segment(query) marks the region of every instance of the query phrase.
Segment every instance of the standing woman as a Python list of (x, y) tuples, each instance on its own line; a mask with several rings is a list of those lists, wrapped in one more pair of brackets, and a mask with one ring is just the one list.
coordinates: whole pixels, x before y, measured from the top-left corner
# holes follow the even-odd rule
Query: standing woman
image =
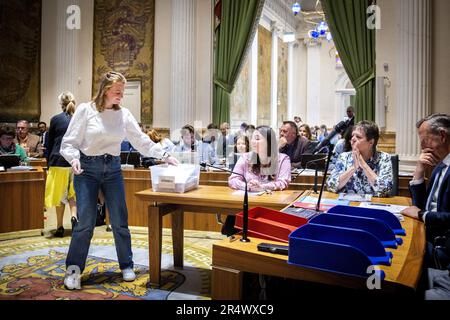
[(45, 204), (46, 208), (55, 207), (57, 218), (57, 229), (53, 236), (60, 237), (64, 236), (63, 218), (65, 206), (68, 202), (70, 209), (71, 215), (72, 231), (77, 220), (77, 215), (75, 197), (75, 193), (73, 185), (73, 173), (71, 169), (71, 165), (61, 156), (60, 151), (62, 139), (66, 132), (75, 109), (75, 99), (73, 93), (66, 91), (57, 96), (62, 109), (61, 113), (52, 117), (50, 123), (48, 135), (46, 143), (48, 171), (45, 193)]
[(103, 76), (98, 92), (93, 101), (80, 104), (77, 108), (62, 142), (61, 153), (71, 165), (75, 175), (74, 180), (77, 202), (78, 221), (73, 232), (68, 254), (66, 260), (67, 271), (64, 281), (66, 288), (71, 290), (80, 288), (80, 276), (84, 269), (89, 248), (95, 225), (97, 212), (97, 199), (99, 190), (103, 191), (110, 216), (110, 220), (114, 236), (119, 266), (125, 281), (134, 281), (136, 276), (133, 270), (131, 243), (131, 237), (128, 225), (128, 216), (125, 198), (125, 193), (120, 160), (120, 145), (125, 138), (142, 154), (149, 157), (161, 158), (170, 164), (177, 165), (178, 161), (162, 150), (161, 144), (156, 144), (143, 132), (129, 110), (120, 106), (123, 97), (126, 80), (124, 76), (118, 72), (110, 71)]

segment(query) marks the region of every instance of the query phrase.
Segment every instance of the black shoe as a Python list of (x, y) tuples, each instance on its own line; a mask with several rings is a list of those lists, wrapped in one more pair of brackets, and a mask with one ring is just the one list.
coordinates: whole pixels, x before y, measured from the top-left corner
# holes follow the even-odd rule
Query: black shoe
[(106, 231), (109, 232), (113, 231), (112, 230), (111, 225), (107, 225)]
[(71, 219), (72, 231), (73, 231), (78, 221), (76, 217), (72, 216)]
[(64, 232), (65, 230), (62, 226), (60, 227), (55, 231), (54, 236), (57, 237), (62, 237), (64, 236)]

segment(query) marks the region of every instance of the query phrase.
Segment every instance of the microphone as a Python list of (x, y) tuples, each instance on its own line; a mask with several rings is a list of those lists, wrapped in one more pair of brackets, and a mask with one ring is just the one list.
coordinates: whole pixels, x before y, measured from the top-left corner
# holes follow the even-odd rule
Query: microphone
[(242, 242), (250, 242), (250, 241), (247, 236), (248, 232), (248, 194), (247, 181), (244, 175), (239, 173), (234, 172), (231, 170), (211, 165), (211, 164), (204, 162), (200, 162), (200, 166), (204, 168), (206, 168), (206, 166), (214, 168), (222, 171), (227, 172), (238, 175), (239, 176), (243, 178), (245, 183), (245, 189), (243, 207), (243, 221), (242, 238), (239, 240)]
[(126, 165), (128, 165), (129, 156), (130, 156), (132, 149), (132, 147), (130, 146), (126, 160)]
[(317, 145), (314, 149), (312, 153), (315, 154), (319, 153), (320, 150), (329, 145), (332, 139), (339, 133), (343, 133), (348, 127), (350, 123), (350, 119), (347, 120), (343, 121), (342, 121), (337, 124), (329, 135)]
[(130, 155), (133, 149), (133, 148), (130, 144), (130, 146), (126, 159), (126, 163), (121, 165), (121, 169), (125, 170), (128, 169), (134, 169), (134, 165), (129, 165), (128, 163)]

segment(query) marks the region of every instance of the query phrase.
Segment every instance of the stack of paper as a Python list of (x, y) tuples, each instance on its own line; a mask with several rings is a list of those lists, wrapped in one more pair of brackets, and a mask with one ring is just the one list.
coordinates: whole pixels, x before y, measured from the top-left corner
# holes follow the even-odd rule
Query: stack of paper
[(30, 171), (35, 169), (34, 167), (30, 166), (14, 166), (10, 168), (9, 167), (8, 171)]
[[(310, 196), (306, 196), (301, 198), (297, 201), (292, 204), (296, 207), (308, 209), (315, 209), (318, 199), (318, 198)], [(326, 198), (322, 198), (321, 200), (320, 207), (319, 211), (326, 211), (332, 207), (336, 206), (337, 205), (348, 205), (349, 201), (344, 200), (330, 199)]]
[(341, 200), (346, 200), (356, 202), (370, 202), (372, 199), (372, 195), (370, 194), (363, 194), (348, 192), (350, 193), (339, 193), (339, 195), (338, 199)]
[(400, 212), (407, 208), (407, 206), (394, 205), (388, 204), (384, 204), (367, 202), (363, 202), (358, 206), (367, 208), (384, 210), (388, 211), (394, 214), (400, 221), (404, 221), (404, 217), (403, 216)]

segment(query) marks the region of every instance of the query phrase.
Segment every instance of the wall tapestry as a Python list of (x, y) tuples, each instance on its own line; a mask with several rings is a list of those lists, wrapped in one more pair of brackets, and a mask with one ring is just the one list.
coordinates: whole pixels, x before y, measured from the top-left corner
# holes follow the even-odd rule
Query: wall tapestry
[(95, 0), (94, 19), (94, 46), (93, 69), (93, 95), (97, 92), (101, 77), (106, 72), (112, 70), (120, 72), (129, 80), (141, 80), (141, 122), (145, 124), (152, 124), (153, 116), (153, 69), (155, 0)]
[(41, 31), (41, 1), (31, 0), (12, 1), (0, 0), (0, 117), (0, 122), (15, 122), (20, 119), (25, 119), (31, 121), (38, 121), (40, 117), (40, 53)]

